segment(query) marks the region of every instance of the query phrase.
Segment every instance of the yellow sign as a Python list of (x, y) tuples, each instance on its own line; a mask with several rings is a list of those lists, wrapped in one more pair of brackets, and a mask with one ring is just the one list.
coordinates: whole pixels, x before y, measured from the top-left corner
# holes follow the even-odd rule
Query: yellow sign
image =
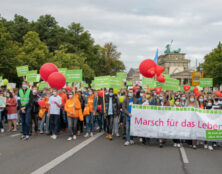
[(192, 86), (199, 86), (200, 80), (201, 77), (202, 79), (202, 73), (200, 72), (193, 72), (192, 75)]

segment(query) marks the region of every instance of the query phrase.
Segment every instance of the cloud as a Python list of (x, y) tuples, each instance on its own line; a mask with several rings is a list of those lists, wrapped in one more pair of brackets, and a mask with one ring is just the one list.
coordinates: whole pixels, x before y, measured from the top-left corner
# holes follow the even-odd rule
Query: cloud
[(107, 42), (112, 42), (117, 45), (118, 49), (122, 54), (121, 58), (124, 62), (128, 70), (132, 67), (138, 67), (140, 62), (145, 58), (154, 58), (157, 47), (159, 50), (159, 54), (163, 54), (166, 44), (173, 40), (173, 49), (182, 48), (182, 52), (187, 54), (187, 58), (191, 60), (191, 66), (196, 65), (196, 58), (201, 63), (205, 54), (209, 53), (218, 43), (221, 38), (222, 23), (221, 19), (222, 15), (221, 11), (222, 1), (218, 0), (188, 0), (184, 1), (172, 0), (136, 0), (112, 0), (108, 1), (100, 0), (90, 0), (78, 1), (68, 0), (64, 1), (60, 0), (39, 0), (37, 1), (23, 0), (18, 1), (14, 0), (1, 1), (0, 11), (3, 17), (12, 20), (15, 13), (22, 15), (31, 20), (36, 20), (40, 15), (49, 14), (55, 17), (59, 24), (66, 27), (73, 21), (81, 23), (92, 35), (97, 43), (102, 45)]

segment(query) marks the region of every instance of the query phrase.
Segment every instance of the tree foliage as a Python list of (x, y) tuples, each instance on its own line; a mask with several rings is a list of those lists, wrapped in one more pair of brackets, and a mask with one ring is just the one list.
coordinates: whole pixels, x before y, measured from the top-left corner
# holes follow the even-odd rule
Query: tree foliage
[(71, 69), (83, 69), (84, 79), (89, 82), (93, 79), (94, 76), (109, 75), (115, 75), (115, 72), (122, 71), (126, 68), (120, 58), (121, 54), (117, 51), (117, 47), (111, 43), (108, 43), (103, 46), (97, 45), (89, 32), (85, 30), (81, 24), (73, 22), (66, 28), (59, 26), (57, 20), (52, 16), (47, 14), (39, 17), (36, 21), (28, 21), (28, 19), (22, 16), (16, 14), (13, 20), (9, 21), (3, 18), (0, 18), (0, 61), (1, 75), (3, 75), (11, 81), (17, 81), (16, 66), (29, 65), (29, 70), (39, 69), (43, 63), (50, 62), (54, 63), (59, 67)]
[(216, 49), (214, 49), (208, 54), (204, 57), (204, 63), (201, 65), (203, 65), (204, 77), (214, 78), (213, 79), (214, 86), (218, 86), (222, 84), (222, 45), (220, 41)]

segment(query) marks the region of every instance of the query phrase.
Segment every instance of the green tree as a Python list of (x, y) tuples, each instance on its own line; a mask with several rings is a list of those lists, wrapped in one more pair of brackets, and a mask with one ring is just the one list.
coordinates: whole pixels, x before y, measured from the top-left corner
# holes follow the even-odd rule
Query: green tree
[(61, 45), (60, 49), (55, 51), (55, 55), (52, 60), (52, 62), (56, 64), (57, 66), (61, 68), (76, 69), (82, 69), (83, 71), (83, 78), (88, 82), (95, 76), (94, 72), (86, 62), (86, 58), (83, 53), (78, 54), (76, 53), (68, 53), (65, 45)]
[(19, 55), (17, 57), (18, 63), (22, 65), (29, 65), (29, 69), (34, 70), (39, 70), (41, 66), (45, 63), (49, 61), (52, 56), (49, 52), (48, 48), (45, 43), (41, 42), (38, 36), (38, 33), (31, 31), (30, 31), (23, 37), (24, 43), (22, 47), (21, 46), (21, 51)]
[(17, 77), (15, 69), (18, 64), (17, 63), (17, 55), (20, 53), (19, 48), (19, 44), (9, 39), (12, 37), (10, 35), (6, 30), (1, 21), (0, 23), (0, 73), (3, 77), (15, 82), (19, 79), (15, 78)]
[(220, 41), (216, 49), (214, 49), (208, 54), (204, 57), (204, 63), (202, 64), (203, 66), (204, 77), (214, 78), (213, 79), (214, 86), (218, 86), (222, 84), (222, 45)]

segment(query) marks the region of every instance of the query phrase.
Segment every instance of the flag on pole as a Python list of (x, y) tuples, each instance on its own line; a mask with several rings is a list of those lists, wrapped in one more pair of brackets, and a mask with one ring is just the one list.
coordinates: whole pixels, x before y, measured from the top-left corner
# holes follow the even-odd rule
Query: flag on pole
[(154, 62), (158, 65), (158, 48), (156, 51), (156, 54), (154, 58)]

